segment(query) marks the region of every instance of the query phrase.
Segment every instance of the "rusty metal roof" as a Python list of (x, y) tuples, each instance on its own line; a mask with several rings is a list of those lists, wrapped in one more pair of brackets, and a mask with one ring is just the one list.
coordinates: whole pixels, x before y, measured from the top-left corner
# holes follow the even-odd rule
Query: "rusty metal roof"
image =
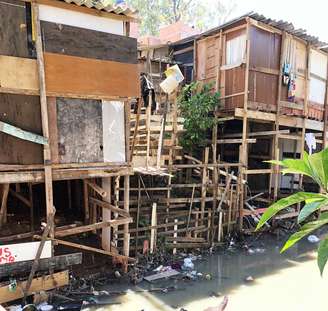
[(96, 9), (100, 11), (104, 11), (110, 13), (118, 14), (119, 15), (123, 15), (132, 18), (137, 18), (137, 10), (136, 10), (124, 3), (116, 4), (110, 4), (110, 1), (106, 0), (59, 0), (61, 1), (65, 1), (66, 3), (73, 4), (80, 6), (84, 6), (90, 8)]
[[(307, 30), (295, 28), (293, 24), (289, 22), (281, 20), (275, 20), (264, 16), (255, 12), (250, 12), (231, 20), (219, 26), (206, 31), (195, 38), (199, 38), (212, 35), (222, 29), (232, 26), (236, 23), (248, 17), (260, 22), (269, 25), (282, 31), (286, 31), (286, 32), (299, 38), (317, 47), (327, 46), (327, 43), (321, 41), (318, 37), (309, 34), (305, 31)], [(322, 50), (328, 51), (326, 47)]]
[(299, 28), (295, 28), (293, 24), (289, 22), (281, 20), (276, 20), (268, 18), (260, 14), (254, 12), (250, 12), (248, 16), (253, 19), (271, 26), (278, 29), (282, 31), (286, 31), (288, 33), (306, 41), (313, 45), (320, 47), (321, 46), (327, 45), (327, 43), (321, 41), (318, 37), (308, 34), (306, 30), (304, 29)]

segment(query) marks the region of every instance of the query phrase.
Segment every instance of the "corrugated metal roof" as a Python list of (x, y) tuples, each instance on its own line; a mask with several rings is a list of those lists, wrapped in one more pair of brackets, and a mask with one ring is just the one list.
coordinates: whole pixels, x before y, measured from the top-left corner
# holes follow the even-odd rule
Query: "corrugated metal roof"
[(308, 42), (313, 45), (318, 47), (323, 46), (328, 44), (326, 43), (321, 41), (318, 37), (308, 34), (306, 30), (304, 29), (299, 28), (295, 28), (293, 24), (289, 22), (281, 20), (276, 20), (268, 18), (262, 15), (257, 13), (251, 12), (248, 16), (258, 21), (266, 24), (276, 28), (282, 31), (285, 31), (295, 36)]
[(108, 0), (58, 0), (61, 1), (65, 1), (66, 3), (73, 4), (80, 6), (84, 6), (89, 8), (93, 8), (98, 10), (125, 16), (133, 18), (137, 18), (137, 15), (138, 11), (136, 10), (124, 3), (116, 4), (110, 4)]
[(204, 32), (197, 36), (192, 36), (179, 41), (170, 45), (174, 46), (191, 41), (195, 39), (198, 39), (202, 37), (210, 36), (216, 33), (222, 29), (224, 29), (248, 17), (281, 30), (293, 35), (317, 47), (321, 47), (326, 46), (322, 50), (328, 52), (328, 43), (323, 42), (317, 37), (313, 36), (309, 34), (303, 29), (299, 29), (295, 28), (293, 24), (289, 22), (281, 20), (276, 20), (268, 18), (262, 15), (255, 12), (250, 12), (238, 17), (233, 19), (219, 26)]

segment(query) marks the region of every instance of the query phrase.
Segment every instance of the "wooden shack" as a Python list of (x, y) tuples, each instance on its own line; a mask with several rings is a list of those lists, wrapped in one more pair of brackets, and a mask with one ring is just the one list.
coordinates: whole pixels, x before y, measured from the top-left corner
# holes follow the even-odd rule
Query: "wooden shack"
[[(129, 177), (131, 170), (129, 151), (130, 103), (131, 99), (139, 96), (139, 78), (137, 60), (137, 40), (129, 37), (129, 22), (135, 19), (135, 11), (125, 5), (109, 5), (93, 1), (67, 0), (63, 1), (49, 0), (31, 1), (5, 0), (0, 3), (0, 150), (0, 181), (1, 187), (0, 234), (2, 244), (11, 243), (22, 237), (31, 239), (37, 232), (42, 219), (57, 223), (51, 229), (48, 238), (61, 244), (109, 255), (118, 254), (117, 248), (123, 251), (123, 259), (128, 260), (129, 250), (128, 223), (132, 221), (129, 215)], [(67, 241), (65, 237), (93, 231), (103, 240), (98, 245), (81, 245)], [(123, 209), (113, 206), (111, 195), (115, 182), (121, 182), (125, 191), (121, 192), (124, 203)], [(111, 244), (111, 232), (122, 225), (124, 238), (122, 245), (115, 245), (115, 253)], [(25, 226), (13, 225), (25, 222)]]
[[(307, 34), (304, 29), (295, 29), (292, 23), (272, 20), (256, 13), (250, 13), (202, 34), (197, 39), (194, 55), (195, 59), (195, 76), (197, 80), (213, 84), (213, 88), (221, 92), (220, 107), (216, 115), (219, 121), (217, 143), (221, 161), (236, 161), (242, 164), (243, 178), (247, 179), (249, 190), (244, 189), (244, 200), (261, 192), (263, 194), (254, 200), (264, 207), (273, 199), (297, 189), (312, 186), (303, 176), (281, 176), (278, 169), (262, 161), (287, 157), (299, 158), (303, 156), (304, 150), (309, 150), (304, 138), (311, 134), (316, 140), (316, 151), (327, 146), (327, 56), (327, 50), (321, 47), (325, 45), (317, 38)], [(243, 205), (241, 209), (241, 216), (262, 213), (265, 207), (253, 212)], [(297, 215), (298, 209), (290, 211), (289, 216)]]

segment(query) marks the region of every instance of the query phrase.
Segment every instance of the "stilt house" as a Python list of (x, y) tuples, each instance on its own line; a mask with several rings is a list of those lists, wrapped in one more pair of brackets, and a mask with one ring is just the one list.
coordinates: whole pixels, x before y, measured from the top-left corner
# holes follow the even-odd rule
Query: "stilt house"
[[(103, 5), (101, 1), (58, 0), (23, 1), (15, 0), (5, 0), (0, 3), (0, 180), (1, 187), (0, 236), (2, 246), (20, 242), (21, 237), (30, 242), (33, 236), (39, 234), (41, 219), (50, 225), (48, 239), (67, 246), (111, 255), (116, 254), (120, 259), (129, 260), (128, 223), (132, 221), (129, 215), (129, 176), (131, 172), (129, 151), (130, 103), (131, 99), (139, 96), (139, 77), (137, 63), (137, 41), (129, 36), (129, 22), (135, 19), (135, 11), (125, 5)], [(72, 236), (91, 231), (98, 234), (99, 242), (89, 246), (66, 241)], [(121, 176), (124, 206), (120, 208), (114, 206), (111, 200), (114, 180), (119, 183)], [(122, 244), (113, 246), (110, 241), (113, 229), (123, 228)], [(1, 259), (0, 265), (8, 263), (7, 259)], [(6, 299), (0, 295), (0, 303)], [(56, 248), (51, 253), (56, 255)], [(121, 250), (124, 256), (118, 255)]]

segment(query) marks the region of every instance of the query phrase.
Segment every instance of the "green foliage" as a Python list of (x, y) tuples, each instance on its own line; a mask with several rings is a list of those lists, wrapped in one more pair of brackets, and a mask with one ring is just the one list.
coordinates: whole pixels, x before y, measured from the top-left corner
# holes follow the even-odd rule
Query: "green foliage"
[[(304, 202), (305, 204), (298, 217), (298, 222), (300, 223), (304, 221), (313, 213), (323, 207), (328, 206), (328, 147), (327, 149), (309, 156), (305, 151), (303, 159), (286, 159), (282, 161), (268, 161), (271, 163), (279, 165), (283, 167), (282, 172), (285, 173), (303, 174), (312, 178), (320, 187), (322, 193), (298, 192), (286, 198), (281, 199), (271, 205), (262, 216), (257, 226), (256, 230), (258, 230), (271, 218), (280, 211), (294, 204)], [(328, 224), (328, 212), (323, 212), (317, 220), (306, 223), (295, 233), (291, 235), (281, 250), (283, 252), (292, 246), (305, 236), (325, 225)], [(325, 239), (320, 242), (318, 250), (318, 264), (321, 274), (322, 274), (328, 259), (328, 239)]]
[[(155, 0), (126, 0), (127, 3), (138, 10), (141, 21), (140, 28), (140, 35), (158, 35), (160, 26), (164, 26), (181, 20), (186, 23), (202, 31), (209, 28), (216, 26), (225, 21), (231, 14), (235, 7), (234, 0)], [(113, 2), (115, 0), (109, 0)]]
[(218, 92), (212, 93), (212, 84), (204, 84), (202, 86), (199, 82), (194, 82), (184, 87), (181, 94), (178, 99), (178, 105), (181, 115), (184, 119), (184, 133), (181, 140), (182, 145), (186, 150), (191, 151), (196, 148), (201, 147), (206, 145), (206, 135), (209, 129), (211, 129), (215, 123), (215, 119), (213, 116), (213, 112), (219, 104), (219, 99), (220, 95)]

